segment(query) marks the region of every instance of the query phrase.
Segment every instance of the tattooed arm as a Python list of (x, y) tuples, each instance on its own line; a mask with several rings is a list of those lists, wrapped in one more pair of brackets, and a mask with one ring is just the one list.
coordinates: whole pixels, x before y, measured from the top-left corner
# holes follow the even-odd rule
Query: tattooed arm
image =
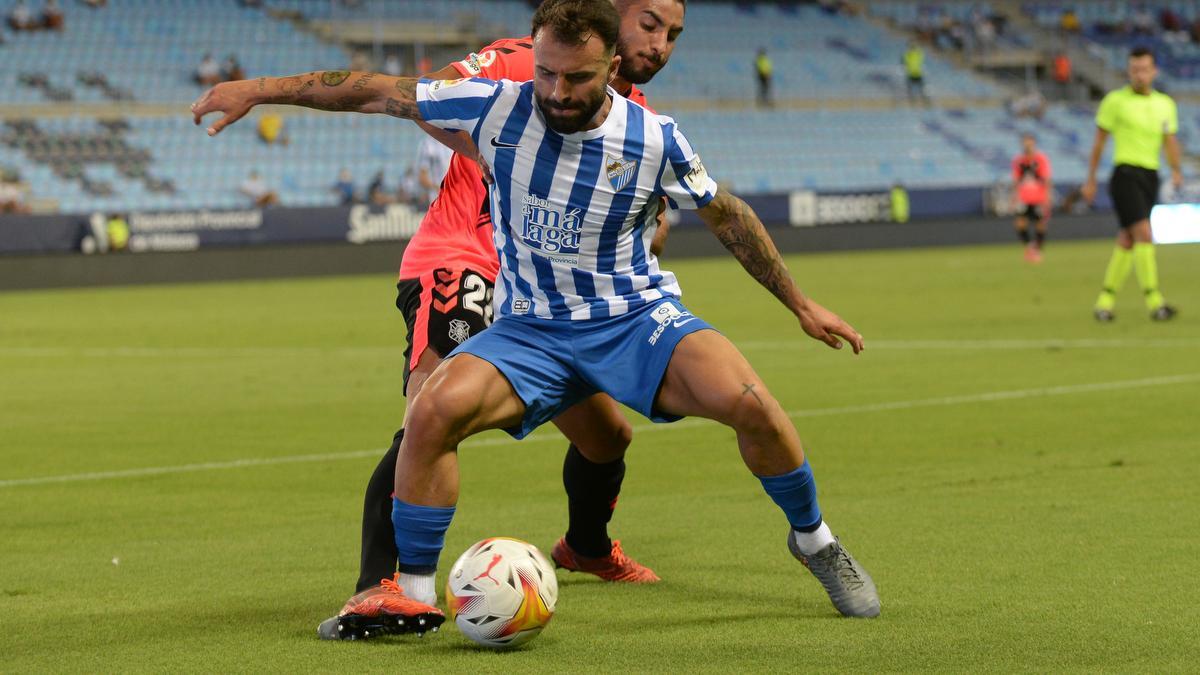
[(206, 130), (212, 136), (242, 117), (253, 107), (260, 104), (288, 104), (329, 111), (345, 111), (365, 113), (381, 113), (401, 118), (420, 121), (420, 115), (416, 101), (417, 78), (394, 77), (367, 72), (335, 71), (316, 71), (299, 75), (277, 78), (262, 77), (255, 79), (221, 83), (204, 93), (191, 107), (195, 123), (199, 125), (204, 115), (213, 112), (225, 113)]
[(862, 337), (856, 330), (838, 316), (803, 295), (795, 283), (783, 259), (759, 218), (743, 200), (723, 190), (719, 190), (709, 204), (699, 210), (698, 214), (718, 239), (738, 260), (746, 271), (795, 314), (807, 334), (835, 348), (841, 348), (839, 336), (849, 342), (856, 355), (863, 347)]

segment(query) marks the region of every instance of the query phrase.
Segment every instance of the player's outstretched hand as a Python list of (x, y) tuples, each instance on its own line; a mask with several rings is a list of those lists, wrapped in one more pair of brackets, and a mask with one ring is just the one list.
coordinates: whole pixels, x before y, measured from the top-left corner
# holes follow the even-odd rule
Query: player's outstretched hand
[(840, 317), (812, 300), (808, 298), (806, 311), (801, 315), (800, 320), (803, 330), (811, 337), (821, 341), (835, 349), (842, 349), (842, 343), (839, 337), (843, 339), (850, 344), (855, 354), (860, 353), (864, 347), (863, 338), (857, 331)]
[(200, 126), (203, 116), (213, 112), (219, 112), (224, 114), (207, 128), (208, 136), (214, 136), (227, 126), (242, 118), (255, 104), (253, 97), (255, 80), (242, 80), (219, 83), (198, 98), (191, 106), (195, 124)]

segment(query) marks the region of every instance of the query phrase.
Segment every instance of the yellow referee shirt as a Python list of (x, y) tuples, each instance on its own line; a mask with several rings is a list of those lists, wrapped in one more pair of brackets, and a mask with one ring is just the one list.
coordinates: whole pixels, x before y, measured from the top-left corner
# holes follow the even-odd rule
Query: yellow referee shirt
[(1114, 165), (1126, 164), (1153, 170), (1158, 170), (1160, 163), (1160, 155), (1164, 134), (1175, 134), (1178, 130), (1177, 106), (1174, 100), (1166, 94), (1153, 90), (1147, 95), (1138, 94), (1129, 86), (1108, 93), (1102, 101), (1096, 115), (1096, 125), (1111, 134), (1114, 140)]

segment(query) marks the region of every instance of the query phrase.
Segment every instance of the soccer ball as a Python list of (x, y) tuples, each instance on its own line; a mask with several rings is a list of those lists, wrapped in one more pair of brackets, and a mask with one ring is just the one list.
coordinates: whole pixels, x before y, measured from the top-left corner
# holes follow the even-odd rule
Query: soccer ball
[(479, 645), (494, 648), (510, 647), (529, 641), (541, 632), (553, 616), (558, 594), (557, 581), (553, 567), (536, 547), (524, 541), (503, 537), (485, 539), (473, 545), (459, 557), (450, 570), (446, 591), (447, 602), (452, 619), (464, 634)]

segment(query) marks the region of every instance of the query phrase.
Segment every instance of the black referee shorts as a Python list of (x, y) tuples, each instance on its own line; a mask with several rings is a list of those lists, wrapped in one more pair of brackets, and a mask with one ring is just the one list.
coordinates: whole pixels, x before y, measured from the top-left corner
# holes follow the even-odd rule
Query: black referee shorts
[(1149, 219), (1151, 211), (1157, 200), (1159, 192), (1159, 176), (1157, 170), (1123, 164), (1115, 167), (1109, 182), (1109, 193), (1118, 216), (1120, 227), (1127, 228), (1140, 221)]

